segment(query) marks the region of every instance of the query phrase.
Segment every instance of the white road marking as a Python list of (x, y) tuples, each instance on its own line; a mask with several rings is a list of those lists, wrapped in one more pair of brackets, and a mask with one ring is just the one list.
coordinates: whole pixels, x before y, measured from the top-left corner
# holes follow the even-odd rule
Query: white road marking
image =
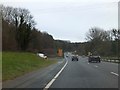
[(57, 62), (60, 64), (64, 61), (59, 61), (61, 62)]
[(112, 72), (110, 73), (113, 74), (117, 76), (120, 76), (116, 73)]
[(89, 64), (89, 63), (88, 62), (88, 64)]
[(50, 89), (50, 87), (56, 79), (61, 73), (64, 69), (68, 63), (68, 61), (67, 61), (60, 71), (56, 74), (54, 78), (47, 84), (43, 90), (47, 90), (49, 87)]
[(95, 67), (98, 67), (96, 64)]

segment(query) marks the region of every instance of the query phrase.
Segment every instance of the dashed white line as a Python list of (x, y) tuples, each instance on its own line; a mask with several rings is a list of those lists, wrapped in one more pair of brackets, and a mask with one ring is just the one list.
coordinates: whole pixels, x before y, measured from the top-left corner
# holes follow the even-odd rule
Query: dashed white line
[(62, 68), (55, 76), (45, 87), (44, 90), (47, 90), (49, 87), (50, 89), (50, 87), (56, 79), (61, 73), (64, 69), (66, 66), (68, 62), (67, 60), (65, 64)]
[(98, 67), (96, 64), (95, 67)]
[(110, 73), (113, 74), (117, 76), (119, 76), (119, 74), (112, 72)]

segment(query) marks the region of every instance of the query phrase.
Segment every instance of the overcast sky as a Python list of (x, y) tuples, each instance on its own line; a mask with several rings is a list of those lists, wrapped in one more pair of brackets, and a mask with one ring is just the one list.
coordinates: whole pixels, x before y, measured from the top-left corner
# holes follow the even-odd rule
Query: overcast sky
[(109, 30), (113, 28), (118, 28), (118, 1), (120, 0), (0, 0), (0, 3), (6, 6), (9, 5), (7, 6), (19, 7), (29, 9), (29, 10), (34, 17), (35, 20), (37, 24), (36, 27), (41, 31), (45, 31), (52, 35), (54, 39), (69, 40), (72, 42), (81, 42), (85, 41), (85, 37), (86, 33), (92, 27), (99, 27), (106, 30)]

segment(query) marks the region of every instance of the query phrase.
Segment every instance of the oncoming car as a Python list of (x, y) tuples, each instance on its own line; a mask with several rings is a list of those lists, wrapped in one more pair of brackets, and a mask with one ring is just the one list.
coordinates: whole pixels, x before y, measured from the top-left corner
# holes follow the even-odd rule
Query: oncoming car
[(78, 61), (78, 57), (76, 56), (72, 56), (72, 61)]
[(101, 60), (100, 56), (89, 56), (88, 58), (88, 62), (99, 62), (100, 64)]

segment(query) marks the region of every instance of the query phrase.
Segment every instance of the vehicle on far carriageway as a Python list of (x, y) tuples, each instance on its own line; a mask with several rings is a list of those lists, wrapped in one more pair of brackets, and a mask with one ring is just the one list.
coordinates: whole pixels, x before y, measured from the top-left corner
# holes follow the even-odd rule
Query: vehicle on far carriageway
[(99, 62), (100, 64), (101, 60), (100, 56), (89, 56), (88, 58), (88, 62)]

